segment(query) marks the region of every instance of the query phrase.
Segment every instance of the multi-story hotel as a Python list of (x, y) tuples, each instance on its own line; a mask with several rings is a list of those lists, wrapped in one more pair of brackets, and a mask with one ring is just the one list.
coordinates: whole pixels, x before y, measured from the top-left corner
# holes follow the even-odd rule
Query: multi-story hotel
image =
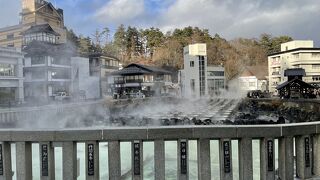
[(302, 68), (306, 71), (306, 75), (307, 76), (303, 77), (303, 81), (313, 85), (320, 85), (320, 48), (315, 48), (313, 42), (314, 41), (293, 41), (281, 44), (281, 51), (268, 56), (269, 92), (273, 93), (276, 91), (276, 87), (287, 80), (287, 77), (284, 76), (284, 70), (291, 68)]
[(23, 53), (19, 50), (15, 48), (9, 47), (0, 47), (0, 104), (9, 102), (11, 103), (16, 102), (20, 103), (24, 101), (23, 84), (23, 73), (22, 69), (23, 65)]
[[(66, 43), (66, 29), (64, 25), (63, 9), (56, 9), (51, 3), (44, 0), (22, 0), (22, 12), (20, 13), (21, 17), (20, 24), (8, 27), (0, 28), (0, 46), (11, 47), (16, 47), (21, 48), (25, 44), (23, 41), (24, 32), (32, 26), (36, 25), (49, 24), (53, 30), (59, 34), (57, 38), (58, 43)], [(34, 36), (43, 36), (43, 34), (37, 34)]]
[(26, 100), (46, 102), (55, 96), (58, 92), (63, 92), (70, 96), (72, 80), (71, 75), (71, 58), (74, 54), (74, 50), (66, 44), (58, 44), (58, 33), (53, 30), (47, 23), (42, 25), (34, 25), (24, 32), (24, 38), (25, 46), (23, 49), (25, 53), (24, 68), (24, 75), (25, 79), (24, 84), (25, 91), (24, 91)]
[(116, 57), (107, 56), (101, 53), (96, 53), (89, 55), (89, 59), (90, 73), (91, 76), (99, 77), (100, 81), (100, 88), (101, 94), (102, 96), (111, 95), (112, 93), (112, 89), (111, 85), (114, 83), (110, 82), (112, 81), (108, 82), (108, 79), (112, 79), (112, 77), (111, 73), (119, 70), (119, 61)]

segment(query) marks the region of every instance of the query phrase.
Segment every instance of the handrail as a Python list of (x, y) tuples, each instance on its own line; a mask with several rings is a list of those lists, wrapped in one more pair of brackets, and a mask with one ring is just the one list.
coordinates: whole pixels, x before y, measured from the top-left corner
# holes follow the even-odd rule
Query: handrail
[[(154, 141), (154, 171), (156, 179), (165, 179), (165, 141), (172, 140), (177, 141), (177, 165), (178, 179), (188, 180), (188, 140), (197, 140), (198, 172), (198, 180), (211, 180), (210, 140), (218, 140), (220, 175), (220, 180), (233, 180), (232, 159), (232, 145), (231, 140), (236, 140), (238, 144), (239, 177), (243, 180), (253, 180), (252, 139), (260, 139), (260, 179), (274, 180), (276, 176), (282, 179), (293, 180), (294, 164), (296, 164), (296, 176), (304, 179), (320, 176), (320, 122), (312, 122), (310, 123), (280, 124), (274, 125), (247, 125), (195, 126), (174, 126), (120, 127), (100, 127), (65, 129), (4, 129), (0, 130), (0, 179), (12, 179), (11, 158), (11, 143), (16, 144), (16, 169), (17, 179), (32, 179), (32, 143), (39, 143), (39, 148), (41, 179), (55, 179), (54, 147), (62, 147), (63, 168), (63, 179), (77, 179), (77, 143), (85, 142), (86, 170), (86, 180), (99, 180), (99, 142), (108, 142), (108, 161), (109, 179), (114, 180), (121, 179), (121, 160), (120, 141), (131, 141), (132, 179), (143, 180), (143, 141)], [(276, 174), (275, 161), (275, 151), (278, 151), (279, 167)], [(275, 139), (278, 139), (278, 149), (275, 148)], [(294, 147), (297, 153), (294, 158)]]
[(37, 129), (33, 130), (23, 129), (4, 129), (0, 130), (0, 141), (13, 141), (11, 142), (20, 141), (66, 141), (106, 141), (115, 140), (124, 141), (137, 140), (145, 140), (143, 141), (162, 139), (166, 140), (175, 139), (211, 139), (228, 138), (232, 139), (245, 138), (251, 138), (274, 137), (274, 138), (288, 136), (296, 136), (312, 134), (320, 134), (320, 122), (312, 122), (310, 123), (300, 123), (271, 125), (226, 125), (216, 126), (212, 125), (208, 126), (192, 126), (188, 125), (184, 126), (159, 126), (137, 127), (108, 127), (65, 129)]

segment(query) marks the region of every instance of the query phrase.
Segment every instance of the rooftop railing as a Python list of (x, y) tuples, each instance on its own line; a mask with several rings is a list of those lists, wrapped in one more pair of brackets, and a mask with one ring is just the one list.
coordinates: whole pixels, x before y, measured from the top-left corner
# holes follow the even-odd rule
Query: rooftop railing
[[(131, 142), (132, 158), (132, 179), (136, 180), (143, 179), (143, 142), (154, 142), (154, 169), (155, 179), (165, 179), (165, 141), (177, 141), (177, 175), (179, 180), (189, 179), (189, 158), (188, 140), (197, 140), (197, 154), (198, 180), (210, 180), (214, 177), (211, 173), (211, 165), (210, 140), (219, 140), (220, 180), (233, 180), (233, 175), (232, 146), (231, 140), (238, 140), (239, 180), (253, 180), (252, 140), (260, 140), (260, 180), (274, 180), (277, 176), (283, 180), (293, 180), (295, 176), (304, 179), (315, 177), (320, 177), (320, 123), (301, 123), (297, 124), (270, 125), (222, 126), (182, 126), (160, 127), (132, 127), (89, 129), (38, 130), (0, 130), (0, 137), (0, 179), (12, 180), (11, 144), (16, 143), (16, 175), (18, 180), (25, 180), (32, 179), (32, 143), (39, 143), (40, 171), (41, 179), (55, 179), (54, 147), (62, 147), (62, 158), (63, 180), (77, 179), (77, 142), (85, 143), (85, 172), (87, 180), (98, 180), (100, 172), (99, 161), (99, 143), (108, 142), (108, 171), (110, 180), (121, 180), (121, 163), (120, 142)], [(275, 161), (275, 151), (278, 151), (278, 173), (276, 173)], [(278, 150), (274, 147), (276, 138), (278, 142)]]

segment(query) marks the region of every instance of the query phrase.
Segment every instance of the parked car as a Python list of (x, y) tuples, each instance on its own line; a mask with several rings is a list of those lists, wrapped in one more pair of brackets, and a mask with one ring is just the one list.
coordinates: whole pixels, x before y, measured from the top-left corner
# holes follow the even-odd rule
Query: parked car
[(247, 93), (247, 97), (250, 98), (263, 98), (264, 97), (262, 92), (259, 90), (252, 90), (254, 91), (250, 91)]
[(65, 100), (69, 100), (70, 99), (70, 95), (69, 97), (68, 94), (66, 92), (62, 91), (61, 92), (57, 92), (54, 96), (54, 99), (60, 101)]
[(130, 93), (129, 92), (129, 97), (132, 98), (145, 98), (146, 97), (143, 93), (139, 91), (140, 92)]

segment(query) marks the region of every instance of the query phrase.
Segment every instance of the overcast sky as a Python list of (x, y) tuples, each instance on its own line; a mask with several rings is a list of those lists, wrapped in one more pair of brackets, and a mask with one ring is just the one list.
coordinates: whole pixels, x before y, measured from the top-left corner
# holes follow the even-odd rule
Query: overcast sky
[[(136, 26), (140, 28), (144, 28), (154, 26), (166, 31), (187, 26), (196, 26), (209, 29), (211, 34), (217, 33), (223, 37), (229, 39), (233, 39), (239, 37), (251, 38), (258, 37), (263, 33), (268, 33), (275, 36), (280, 35), (287, 35), (291, 36), (295, 39), (313, 39), (318, 46), (320, 43), (320, 0), (49, 0), (55, 5), (65, 10), (65, 23), (67, 27), (72, 29), (79, 34), (90, 35), (98, 28), (109, 27), (113, 33), (120, 24)], [(21, 7), (20, 0), (0, 0), (0, 27), (17, 24), (19, 21), (18, 15)]]

